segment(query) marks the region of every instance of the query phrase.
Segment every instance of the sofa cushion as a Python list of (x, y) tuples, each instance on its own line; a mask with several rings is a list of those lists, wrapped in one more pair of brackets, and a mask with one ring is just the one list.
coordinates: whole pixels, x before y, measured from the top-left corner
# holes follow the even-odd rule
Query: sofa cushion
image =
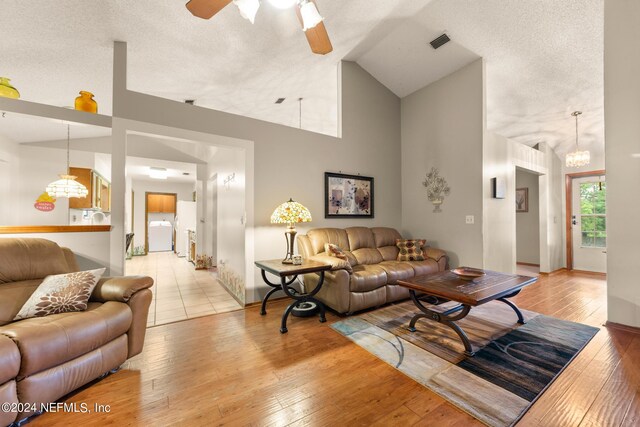
[(356, 260), (358, 264), (371, 265), (378, 264), (384, 260), (381, 254), (377, 249), (367, 248), (363, 248), (353, 251), (352, 253)]
[(63, 251), (56, 243), (45, 239), (29, 238), (0, 238), (0, 280), (0, 284), (12, 282), (38, 279), (42, 279), (48, 275), (66, 273), (70, 271)]
[(344, 250), (349, 249), (349, 242), (346, 231), (344, 229), (332, 228), (320, 228), (316, 229), (308, 230), (307, 236), (309, 239), (313, 253), (307, 255), (315, 255), (324, 251), (324, 245), (327, 243), (331, 243), (335, 244)]
[(127, 333), (131, 325), (132, 315), (130, 308), (124, 303), (116, 302), (90, 303), (87, 311), (57, 314), (48, 316), (22, 320), (0, 327), (0, 335), (4, 335), (12, 339), (18, 346), (21, 356), (21, 364), (18, 379), (26, 377), (30, 375), (61, 364), (96, 349), (119, 336)]
[(326, 243), (324, 247), (325, 251), (326, 254), (331, 257), (335, 257), (340, 259), (347, 260), (347, 256), (344, 252), (338, 245), (330, 243)]
[(363, 292), (373, 290), (385, 285), (387, 281), (387, 276), (385, 271), (380, 265), (358, 265), (353, 268), (353, 272), (350, 277), (350, 292)]
[[(18, 402), (16, 382), (14, 381), (10, 381), (6, 383), (0, 383), (0, 403), (7, 403), (11, 405), (14, 404), (17, 406)], [(10, 411), (0, 410), (0, 426), (7, 426), (11, 425), (16, 420), (18, 413), (17, 411)]]
[(352, 227), (344, 229), (348, 237), (349, 245), (349, 249), (352, 253), (361, 248), (369, 248), (374, 249), (376, 248), (375, 241), (373, 233), (371, 229), (366, 227)]
[(87, 304), (95, 286), (106, 269), (102, 268), (100, 269), (47, 276), (37, 289), (33, 293), (13, 320), (18, 320), (62, 313), (86, 310)]
[(415, 272), (412, 266), (406, 262), (392, 261), (384, 261), (377, 265), (384, 269), (387, 275), (387, 284), (391, 284), (395, 285), (398, 280), (402, 280), (414, 277), (415, 276)]
[(422, 261), (426, 258), (424, 258), (422, 247), (426, 244), (426, 240), (422, 239), (397, 239), (396, 244), (399, 249), (399, 253), (397, 259), (399, 261)]
[(439, 271), (439, 267), (438, 263), (434, 260), (429, 258), (422, 261), (408, 261), (407, 264), (411, 265), (415, 272), (415, 276), (434, 273)]
[(396, 260), (398, 255), (399, 250), (396, 244), (396, 240), (403, 238), (395, 228), (381, 227), (375, 227), (371, 229), (374, 236), (376, 248), (378, 249), (385, 261), (389, 261)]
[[(0, 335), (0, 385), (16, 377), (20, 367), (20, 354), (18, 348), (10, 338)], [(0, 403), (2, 403), (1, 399)]]
[(0, 326), (11, 323), (21, 308), (30, 297), (37, 287), (42, 283), (43, 279), (37, 279), (35, 280), (21, 281), (10, 283), (0, 284)]

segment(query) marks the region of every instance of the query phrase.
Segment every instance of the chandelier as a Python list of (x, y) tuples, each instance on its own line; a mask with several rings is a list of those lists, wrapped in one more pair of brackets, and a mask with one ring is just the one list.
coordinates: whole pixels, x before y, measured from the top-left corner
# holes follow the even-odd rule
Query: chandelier
[(70, 164), (69, 160), (70, 146), (70, 126), (67, 125), (67, 173), (59, 175), (60, 179), (51, 183), (46, 187), (46, 191), (51, 197), (58, 198), (62, 197), (69, 198), (83, 198), (88, 195), (88, 191), (86, 187), (75, 180), (76, 176), (70, 175)]
[(571, 115), (575, 117), (576, 127), (576, 150), (567, 154), (566, 157), (566, 167), (570, 168), (586, 166), (590, 163), (590, 153), (588, 150), (582, 151), (579, 150), (578, 139), (578, 116), (583, 113), (579, 111), (574, 111)]

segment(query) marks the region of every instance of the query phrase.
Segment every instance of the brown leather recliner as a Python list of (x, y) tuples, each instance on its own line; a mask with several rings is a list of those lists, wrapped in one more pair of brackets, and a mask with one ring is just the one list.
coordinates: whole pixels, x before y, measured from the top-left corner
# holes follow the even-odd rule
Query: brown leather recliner
[[(397, 261), (399, 251), (395, 241), (402, 238), (399, 232), (393, 228), (379, 227), (372, 228), (362, 227), (352, 227), (347, 229), (329, 228), (313, 229), (298, 238), (298, 251), (303, 258), (316, 260), (334, 265), (331, 271), (326, 272), (323, 287), (315, 297), (339, 313), (350, 313), (404, 299), (409, 297), (409, 290), (396, 284), (398, 280), (445, 270), (448, 266), (447, 254), (438, 248), (423, 247), (425, 257), (425, 261)], [(326, 243), (337, 244), (346, 254), (352, 271), (336, 264), (336, 258), (327, 256), (324, 247)], [(304, 276), (305, 289), (310, 290), (316, 286), (319, 280), (319, 274), (308, 274)]]
[[(141, 352), (144, 344), (148, 311), (152, 298), (151, 287), (154, 281), (147, 276), (103, 277), (94, 289), (86, 311), (59, 314), (16, 321), (12, 320), (46, 276), (79, 271), (78, 264), (72, 251), (46, 239), (0, 238), (0, 403), (15, 402), (34, 404), (39, 408), (41, 404), (51, 403), (104, 374), (117, 368), (129, 358)], [(20, 412), (0, 412), (0, 427), (33, 415), (31, 410)]]

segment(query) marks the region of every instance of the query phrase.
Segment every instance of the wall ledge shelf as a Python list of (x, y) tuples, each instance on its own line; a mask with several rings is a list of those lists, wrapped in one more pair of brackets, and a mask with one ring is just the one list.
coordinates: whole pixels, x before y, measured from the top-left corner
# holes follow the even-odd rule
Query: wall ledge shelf
[(62, 121), (109, 128), (112, 128), (112, 117), (104, 115), (85, 112), (67, 108), (48, 105), (19, 99), (15, 99), (0, 97), (0, 111), (35, 116), (52, 119), (58, 119)]
[(44, 226), (0, 226), (0, 234), (20, 234), (43, 233), (76, 233), (80, 232), (84, 233), (89, 232), (111, 232), (111, 225), (78, 225), (74, 226), (56, 225), (48, 226)]

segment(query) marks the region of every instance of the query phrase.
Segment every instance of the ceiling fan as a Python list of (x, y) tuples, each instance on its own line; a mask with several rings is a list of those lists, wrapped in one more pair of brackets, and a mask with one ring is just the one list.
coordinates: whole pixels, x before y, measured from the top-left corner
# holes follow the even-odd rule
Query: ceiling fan
[[(302, 26), (311, 49), (314, 53), (324, 55), (330, 53), (333, 49), (327, 32), (314, 0), (269, 0), (274, 6), (283, 9), (296, 6), (296, 11), (299, 21)], [(242, 16), (253, 23), (257, 12), (260, 6), (260, 0), (190, 0), (186, 5), (187, 9), (195, 16), (204, 19), (209, 19), (219, 12), (232, 2), (237, 6)]]

